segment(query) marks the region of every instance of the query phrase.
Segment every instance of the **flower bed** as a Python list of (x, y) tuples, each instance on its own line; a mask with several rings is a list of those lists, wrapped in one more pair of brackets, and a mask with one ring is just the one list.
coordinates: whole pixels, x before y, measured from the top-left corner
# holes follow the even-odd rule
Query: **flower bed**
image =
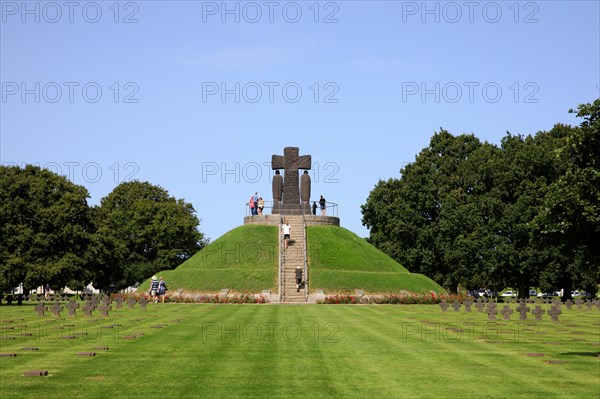
[(443, 300), (450, 302), (455, 300), (462, 301), (467, 297), (461, 294), (441, 294), (439, 295), (435, 293), (425, 294), (401, 293), (400, 294), (392, 293), (382, 295), (366, 295), (362, 296), (347, 294), (338, 294), (330, 296), (327, 296), (323, 299), (317, 300), (317, 303), (324, 304), (438, 304)]
[[(266, 297), (262, 295), (256, 295), (245, 293), (247, 294), (232, 294), (228, 295), (218, 294), (196, 294), (174, 295), (165, 295), (165, 303), (230, 303), (234, 304), (255, 303), (269, 303)], [(113, 299), (120, 295), (126, 302), (130, 296), (138, 300), (144, 296), (149, 302), (151, 297), (147, 294), (113, 294)]]

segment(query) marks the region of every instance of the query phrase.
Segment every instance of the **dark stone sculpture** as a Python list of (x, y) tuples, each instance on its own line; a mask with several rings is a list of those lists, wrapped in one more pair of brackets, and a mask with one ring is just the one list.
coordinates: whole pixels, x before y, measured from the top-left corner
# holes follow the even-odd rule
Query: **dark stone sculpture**
[(283, 178), (277, 169), (273, 178), (272, 188), (273, 194), (273, 209), (272, 214), (278, 214), (280, 213), (283, 190)]
[(309, 202), (310, 201), (311, 185), (311, 181), (309, 173), (305, 170), (302, 175), (300, 181), (300, 193), (302, 205)]
[[(307, 155), (299, 156), (299, 147), (284, 147), (284, 156), (276, 155), (272, 155), (272, 169), (285, 169), (285, 177), (283, 183), (283, 194), (281, 208), (277, 211), (274, 206), (273, 213), (290, 214), (288, 215), (302, 214), (302, 209), (300, 205), (299, 182), (298, 169), (311, 169), (311, 156)], [(305, 212), (310, 215), (310, 209), (307, 202)], [(275, 179), (273, 185), (275, 189)]]

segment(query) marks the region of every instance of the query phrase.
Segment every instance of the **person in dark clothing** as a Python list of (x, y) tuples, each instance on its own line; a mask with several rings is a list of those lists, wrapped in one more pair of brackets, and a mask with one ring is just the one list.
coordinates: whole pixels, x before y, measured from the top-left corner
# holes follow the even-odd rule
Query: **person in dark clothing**
[(320, 202), (321, 215), (324, 216), (326, 215), (326, 201), (322, 194), (320, 197), (319, 204)]
[(312, 214), (315, 215), (316, 215), (317, 206), (316, 202), (313, 202), (312, 209)]
[(298, 293), (302, 283), (303, 272), (300, 266), (297, 266), (296, 271), (295, 269), (296, 283), (296, 284), (297, 291)]

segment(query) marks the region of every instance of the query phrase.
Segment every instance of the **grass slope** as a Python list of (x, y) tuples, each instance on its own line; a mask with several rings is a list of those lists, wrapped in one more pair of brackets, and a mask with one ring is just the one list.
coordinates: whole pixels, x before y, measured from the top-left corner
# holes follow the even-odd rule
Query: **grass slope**
[[(187, 292), (199, 292), (208, 293), (217, 292), (224, 288), (229, 288), (238, 292), (260, 292), (264, 289), (276, 290), (277, 285), (278, 251), (278, 243), (277, 226), (261, 226), (245, 225), (231, 230), (201, 250), (174, 270), (163, 271), (158, 274), (164, 278), (171, 293), (178, 289), (183, 289)], [(141, 289), (147, 291), (149, 287), (149, 280), (141, 284)]]
[(356, 289), (362, 289), (370, 293), (377, 293), (398, 292), (403, 290), (417, 293), (444, 292), (443, 288), (424, 275), (408, 272), (403, 266), (359, 236), (344, 228), (332, 226), (314, 226), (307, 229), (309, 253), (310, 276), (312, 289), (322, 289), (326, 292), (352, 292)]
[[(148, 304), (148, 311), (121, 309), (111, 311), (109, 319), (84, 318), (80, 315), (63, 320), (50, 317), (37, 318), (33, 306), (0, 306), (1, 327), (14, 327), (0, 330), (0, 353), (16, 353), (17, 357), (0, 357), (0, 395), (3, 399), (48, 398), (199, 398), (203, 397), (252, 398), (296, 398), (300, 396), (315, 398), (596, 398), (600, 389), (599, 310), (563, 310), (558, 323), (550, 321), (545, 314), (542, 322), (516, 320), (489, 322), (485, 313), (441, 312), (438, 306), (428, 305), (393, 306), (319, 305), (234, 305)], [(24, 370), (49, 370), (50, 377), (23, 377)], [(76, 353), (95, 350), (96, 357), (78, 357)], [(62, 339), (62, 335), (75, 335), (86, 332), (73, 340)], [(136, 339), (127, 340), (122, 337), (142, 332)], [(38, 351), (22, 351), (22, 347), (38, 347)], [(107, 345), (108, 351), (93, 348)], [(550, 305), (542, 305), (547, 312)], [(152, 327), (164, 323), (162, 328)]]
[[(188, 292), (201, 292), (206, 293), (217, 292), (224, 288), (229, 288), (233, 291), (257, 293), (265, 289), (277, 292), (278, 244), (277, 226), (245, 225), (231, 230), (186, 261), (175, 270), (163, 271), (159, 273), (166, 281), (171, 293), (181, 288)], [(319, 226), (307, 228), (311, 290), (322, 289), (327, 293), (351, 292), (355, 289), (362, 289), (369, 293), (382, 293), (408, 291), (417, 293), (444, 292), (444, 289), (425, 276), (408, 272), (403, 266), (355, 234), (344, 228), (333, 226)], [(141, 290), (147, 291), (149, 287), (149, 280), (141, 284)]]

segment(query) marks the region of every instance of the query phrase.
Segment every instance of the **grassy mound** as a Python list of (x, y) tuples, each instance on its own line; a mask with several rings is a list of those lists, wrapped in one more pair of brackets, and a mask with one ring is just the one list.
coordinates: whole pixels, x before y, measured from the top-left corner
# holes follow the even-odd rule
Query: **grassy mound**
[(443, 288), (424, 275), (408, 272), (404, 267), (359, 236), (344, 228), (332, 226), (315, 226), (307, 228), (308, 240), (311, 289), (323, 289), (326, 293), (339, 292), (352, 292), (356, 289), (361, 289), (369, 293), (383, 293), (405, 291), (417, 293), (444, 292)]
[[(237, 292), (245, 292), (258, 293), (265, 289), (277, 292), (278, 244), (277, 226), (245, 225), (236, 228), (225, 234), (183, 263), (175, 270), (163, 271), (158, 274), (164, 278), (171, 293), (182, 288), (186, 292), (216, 293), (225, 287)], [(408, 272), (403, 266), (355, 234), (344, 228), (333, 226), (319, 226), (307, 228), (311, 290), (322, 289), (327, 293), (352, 292), (356, 289), (362, 289), (369, 293), (382, 293), (408, 291), (416, 293), (443, 292), (441, 287), (425, 276)], [(140, 289), (145, 291), (149, 290), (149, 280), (141, 285)]]
[[(260, 292), (265, 289), (277, 290), (278, 246), (277, 227), (260, 225), (244, 225), (231, 230), (197, 253), (174, 270), (163, 271), (158, 274), (164, 278), (171, 293), (179, 289), (189, 292), (215, 293), (224, 288), (229, 288), (237, 292)], [(146, 291), (149, 289), (149, 281), (145, 281), (139, 288)]]

